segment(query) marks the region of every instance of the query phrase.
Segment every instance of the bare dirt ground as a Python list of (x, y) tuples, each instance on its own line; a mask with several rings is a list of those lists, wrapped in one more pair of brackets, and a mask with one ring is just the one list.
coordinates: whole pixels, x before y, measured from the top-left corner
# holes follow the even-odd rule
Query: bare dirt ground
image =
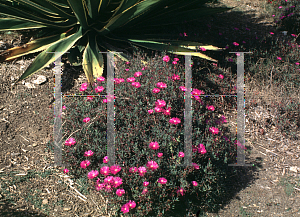
[[(62, 168), (55, 167), (53, 155), (49, 153), (46, 147), (47, 142), (53, 139), (53, 126), (50, 122), (53, 118), (54, 72), (53, 67), (47, 67), (24, 81), (31, 82), (39, 75), (45, 76), (48, 80), (39, 86), (35, 84), (35, 88), (29, 88), (22, 84), (12, 87), (11, 83), (19, 77), (30, 64), (37, 54), (33, 54), (23, 58), (19, 58), (10, 63), (0, 63), (0, 183), (3, 190), (6, 182), (6, 194), (0, 194), (0, 216), (109, 216), (100, 209), (107, 204), (101, 195), (89, 190), (90, 194), (77, 183), (72, 183), (72, 179), (62, 173)], [(231, 197), (227, 198), (227, 203), (223, 205), (218, 213), (207, 213), (207, 216), (300, 216), (299, 157), (299, 140), (293, 140), (287, 137), (278, 130), (274, 122), (274, 116), (279, 115), (278, 110), (270, 105), (275, 102), (288, 103), (288, 99), (278, 96), (276, 88), (256, 86), (255, 80), (246, 75), (245, 81), (246, 89), (246, 145), (250, 151), (246, 151), (247, 161), (257, 166), (242, 169), (241, 178), (231, 184), (236, 193)], [(229, 7), (240, 6), (233, 10), (216, 16), (215, 20), (207, 19), (206, 21), (230, 38), (230, 34), (234, 34), (231, 28), (236, 27), (242, 28), (247, 25), (251, 30), (252, 34), (262, 35), (275, 30), (273, 18), (267, 16), (260, 1), (248, 1), (222, 0), (221, 3)], [(64, 57), (62, 94), (73, 93), (79, 89), (81, 84), (86, 81), (82, 68), (70, 66)], [(28, 43), (29, 39), (15, 32), (8, 34), (0, 33), (0, 49), (3, 50)], [(236, 112), (228, 107), (224, 111), (229, 119), (228, 124), (235, 128), (235, 123)], [(8, 194), (20, 199), (15, 203), (8, 200)], [(206, 32), (200, 36), (204, 39), (210, 38), (210, 33)], [(295, 91), (294, 99), (299, 99), (299, 92)], [(38, 171), (40, 174), (35, 174), (31, 171)], [(248, 70), (245, 65), (245, 76)], [(223, 70), (232, 70), (227, 67)]]

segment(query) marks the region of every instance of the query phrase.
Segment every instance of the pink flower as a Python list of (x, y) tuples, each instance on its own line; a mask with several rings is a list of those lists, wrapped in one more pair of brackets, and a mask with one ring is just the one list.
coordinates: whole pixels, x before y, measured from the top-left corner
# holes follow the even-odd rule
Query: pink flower
[(161, 89), (155, 88), (151, 91), (154, 93), (157, 93), (161, 91), (159, 90)]
[(162, 184), (166, 184), (167, 183), (167, 179), (166, 179), (162, 177), (158, 179), (158, 183)]
[(211, 106), (207, 106), (207, 109), (213, 111), (215, 110), (214, 106), (212, 104)]
[(166, 102), (164, 100), (160, 100), (158, 99), (155, 104), (157, 107), (162, 107), (166, 106)]
[(210, 132), (214, 134), (218, 134), (219, 133), (219, 129), (214, 127), (210, 127), (209, 130)]
[(129, 171), (130, 173), (134, 173), (137, 172), (138, 168), (137, 170), (137, 167), (131, 167)]
[(174, 125), (181, 123), (181, 120), (178, 118), (173, 118), (168, 121), (172, 124), (176, 124)]
[(138, 82), (132, 82), (132, 86), (136, 87), (137, 88), (138, 88), (142, 85)]
[(88, 85), (88, 83), (84, 83), (80, 86), (83, 87), (85, 87), (85, 89)]
[(193, 89), (192, 91), (192, 95), (199, 95), (204, 94), (204, 91), (196, 89)]
[(160, 107), (156, 107), (153, 109), (157, 112), (162, 112), (163, 110), (164, 109)]
[(111, 192), (112, 188), (113, 187), (109, 184), (108, 183), (105, 187), (105, 189), (107, 192)]
[(116, 175), (121, 169), (122, 168), (118, 165), (114, 165), (110, 167), (110, 170), (112, 174)]
[(172, 78), (175, 82), (175, 80), (180, 80), (180, 76), (175, 74), (173, 74)]
[(199, 167), (196, 163), (192, 163), (192, 164), (195, 169), (199, 169)]
[(300, 63), (299, 62), (297, 62), (294, 64), (299, 65)]
[(87, 96), (87, 101), (92, 101), (93, 100), (93, 96)]
[(233, 42), (233, 45), (238, 46), (239, 44), (237, 42)]
[(147, 188), (144, 188), (142, 192), (142, 194), (146, 194), (148, 192)]
[(69, 172), (69, 171), (66, 167), (63, 171), (65, 174)]
[(97, 191), (101, 190), (105, 188), (105, 184), (103, 183), (96, 183), (95, 187)]
[(184, 157), (184, 152), (179, 152), (178, 156), (180, 157)]
[(156, 150), (160, 147), (158, 143), (155, 141), (156, 142), (152, 142), (149, 144), (149, 148), (153, 149), (151, 150)]
[(115, 177), (113, 181), (113, 185), (116, 189), (118, 187), (123, 183), (121, 178), (119, 177)]
[(138, 77), (142, 75), (143, 74), (139, 71), (137, 72), (135, 72), (134, 77)]
[(101, 92), (105, 89), (104, 88), (103, 86), (97, 86), (95, 90), (96, 93)]
[(179, 89), (183, 91), (186, 91), (186, 88), (184, 86), (180, 86)]
[(166, 55), (166, 56), (163, 57), (163, 61), (168, 62), (169, 62), (170, 58), (170, 57)]
[(171, 107), (169, 107), (165, 110), (163, 110), (163, 113), (166, 115), (170, 115), (171, 113), (170, 114)]
[(203, 47), (200, 47), (201, 51), (205, 51), (207, 50)]
[(109, 159), (108, 160), (108, 156), (105, 156), (103, 159), (103, 163), (108, 163)]
[(66, 106), (62, 106), (62, 109), (65, 110), (66, 110)]
[(280, 8), (282, 8), (282, 6), (277, 7)]
[(127, 65), (131, 63), (130, 62), (126, 62)]
[(220, 119), (222, 123), (227, 123), (226, 117), (222, 115)]
[(87, 117), (83, 119), (83, 122), (87, 123), (88, 121), (89, 123), (90, 119), (91, 118)]
[(104, 181), (105, 184), (113, 184), (114, 182), (114, 177), (113, 176), (109, 176), (105, 178)]
[(195, 181), (192, 181), (193, 186), (197, 186), (199, 184)]
[(147, 113), (152, 114), (153, 113), (153, 109), (151, 109), (147, 111), (149, 112)]
[(97, 80), (98, 81), (105, 81), (105, 78), (101, 76), (102, 77), (98, 77)]
[(242, 148), (242, 149), (246, 150), (246, 147), (243, 145), (237, 140), (236, 139), (235, 144), (236, 144)]
[(184, 36), (189, 36), (185, 33), (184, 31)]
[(127, 203), (125, 204), (121, 207), (121, 211), (124, 213), (128, 213), (130, 208), (129, 209), (129, 205)]
[(129, 82), (134, 82), (135, 80), (135, 78), (133, 77), (129, 77), (131, 78), (127, 78), (126, 81)]
[(179, 61), (179, 59), (178, 58), (174, 58), (174, 61)]
[(157, 155), (159, 158), (163, 156), (163, 153), (158, 153)]
[(205, 154), (207, 152), (205, 148), (205, 146), (203, 146), (203, 147), (198, 149), (198, 153)]
[(177, 190), (177, 194), (179, 194), (179, 193), (183, 196), (185, 191), (187, 190), (184, 190), (181, 186), (181, 188)]
[(281, 57), (277, 57), (278, 61), (279, 60), (283, 59)]
[(129, 69), (125, 69), (125, 71), (129, 71)]
[(90, 165), (90, 161), (86, 160), (84, 162), (83, 160), (80, 164), (81, 168), (85, 169), (86, 167)]
[(82, 92), (86, 90), (88, 88), (84, 87), (81, 87), (80, 90)]
[(221, 73), (218, 77), (221, 79), (225, 78), (224, 77)]
[(157, 85), (158, 88), (166, 88), (167, 87), (166, 83), (160, 82), (158, 82)]
[(145, 167), (140, 167), (138, 168), (139, 174), (140, 176), (144, 176), (144, 175), (147, 171)]
[(100, 169), (100, 173), (103, 175), (109, 175), (110, 174), (110, 170), (108, 166), (105, 166)]
[(178, 63), (175, 61), (172, 62), (173, 66), (174, 65)]
[(275, 33), (272, 32), (268, 32), (272, 35)]
[(93, 170), (88, 173), (88, 178), (91, 179), (92, 179), (99, 175), (99, 172), (97, 170)]
[(145, 181), (143, 184), (143, 186), (147, 187), (149, 184), (150, 183)]
[(89, 157), (93, 155), (95, 153), (93, 151), (89, 150), (87, 151), (86, 151), (84, 155), (85, 157)]
[(75, 144), (76, 143), (75, 139), (71, 137), (70, 139), (69, 137), (69, 139), (65, 141), (65, 145), (67, 146), (71, 146)]
[(131, 201), (131, 199), (128, 203), (128, 204), (131, 210), (132, 209), (136, 207), (136, 205), (135, 201)]
[(116, 193), (120, 198), (124, 193), (125, 195), (125, 190), (123, 189), (117, 189)]
[(147, 166), (147, 167), (153, 171), (157, 169), (159, 167), (157, 163), (154, 161), (148, 161)]

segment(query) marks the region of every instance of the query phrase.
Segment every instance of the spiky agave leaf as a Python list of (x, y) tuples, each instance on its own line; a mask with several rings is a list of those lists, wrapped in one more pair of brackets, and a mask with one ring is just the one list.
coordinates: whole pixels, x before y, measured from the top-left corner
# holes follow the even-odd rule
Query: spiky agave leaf
[[(30, 53), (41, 52), (23, 74), (17, 81), (18, 82), (30, 76), (55, 61), (55, 59), (61, 56), (66, 52), (70, 52), (67, 57), (72, 64), (83, 65), (83, 69), (90, 84), (92, 85), (96, 78), (103, 74), (103, 54), (98, 52), (124, 51), (128, 44), (139, 47), (144, 48), (182, 55), (188, 54), (213, 61), (218, 61), (198, 52), (193, 53), (197, 46), (201, 46), (207, 49), (220, 50), (220, 48), (208, 45), (192, 42), (168, 40), (167, 34), (164, 42), (161, 34), (155, 34), (156, 30), (162, 29), (167, 25), (174, 25), (182, 21), (177, 17), (183, 17), (187, 22), (212, 14), (227, 11), (233, 8), (209, 8), (202, 6), (210, 0), (96, 0), (0, 0), (0, 14), (7, 16), (9, 18), (0, 18), (0, 31), (15, 30), (40, 29), (40, 35), (41, 37), (22, 46), (9, 49), (0, 54), (0, 62), (9, 61)], [(130, 55), (123, 53), (115, 53), (123, 60), (128, 61)], [(61, 52), (56, 54), (46, 52)], [(150, 39), (148, 34), (152, 34)]]

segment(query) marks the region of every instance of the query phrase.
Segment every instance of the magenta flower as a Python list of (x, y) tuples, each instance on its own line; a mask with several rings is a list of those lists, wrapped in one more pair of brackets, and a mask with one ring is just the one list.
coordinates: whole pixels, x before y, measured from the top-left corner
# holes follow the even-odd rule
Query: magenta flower
[(104, 181), (105, 184), (113, 184), (114, 182), (114, 177), (113, 176), (109, 176), (105, 178)]
[(166, 55), (166, 56), (163, 57), (163, 61), (168, 62), (169, 62), (170, 58), (170, 57)]
[(144, 188), (142, 192), (142, 194), (146, 194), (148, 192), (147, 188)]
[(153, 113), (153, 109), (151, 109), (147, 111), (149, 112), (147, 113), (152, 114)]
[(179, 152), (178, 156), (180, 157), (184, 157), (184, 152)]
[(66, 106), (65, 105), (61, 107), (63, 108), (61, 109), (66, 110)]
[(173, 118), (168, 121), (172, 124), (176, 124), (174, 125), (181, 123), (181, 120), (178, 118)]
[(218, 134), (219, 133), (219, 129), (214, 127), (210, 127), (209, 130), (210, 132), (214, 134)]
[(120, 198), (124, 193), (125, 195), (125, 190), (123, 189), (117, 189), (116, 193)]
[(158, 107), (162, 107), (166, 106), (166, 102), (164, 100), (160, 100), (158, 99), (155, 103), (156, 106)]
[(87, 123), (88, 121), (89, 123), (90, 119), (91, 118), (87, 117), (83, 119), (83, 122)]
[(222, 115), (220, 119), (222, 123), (227, 123), (226, 117)]
[(163, 110), (163, 113), (166, 115), (170, 115), (171, 113), (170, 114), (171, 107), (166, 108), (168, 109)]
[(131, 199), (128, 203), (128, 205), (130, 208), (131, 209), (135, 208), (136, 206), (136, 205), (135, 201), (131, 201)]
[(163, 156), (163, 153), (158, 153), (157, 155), (159, 158)]
[(114, 165), (110, 167), (110, 170), (112, 174), (116, 175), (121, 169), (122, 168), (118, 165)]
[(236, 144), (242, 148), (242, 149), (246, 150), (246, 147), (243, 145), (237, 140), (236, 139), (235, 144)]
[(96, 93), (101, 92), (105, 89), (104, 88), (103, 86), (97, 86), (95, 90)]
[(193, 89), (192, 91), (192, 95), (199, 95), (204, 94), (204, 91), (196, 89)]
[(177, 64), (177, 61), (173, 61), (172, 63), (173, 65)]
[(89, 150), (87, 151), (86, 151), (84, 155), (85, 157), (89, 157), (93, 155), (95, 153), (93, 151)]
[(199, 169), (199, 167), (196, 163), (192, 163), (192, 164), (195, 169)]
[(144, 175), (147, 171), (145, 167), (140, 167), (138, 168), (139, 174), (140, 176), (144, 176)]
[(205, 51), (207, 50), (203, 47), (200, 47), (201, 51)]
[(205, 148), (206, 147), (203, 147), (198, 149), (198, 153), (203, 154), (205, 154), (207, 152)]
[(179, 89), (183, 91), (186, 91), (186, 88), (184, 86), (180, 86)]
[(166, 84), (162, 82), (158, 82), (157, 85), (158, 88), (166, 88), (168, 86)]
[(181, 186), (181, 188), (177, 190), (177, 194), (179, 194), (179, 193), (183, 196), (185, 191), (187, 190), (184, 190)]
[(69, 139), (65, 141), (65, 145), (67, 146), (71, 146), (75, 144), (76, 143), (75, 139), (71, 137), (70, 139), (69, 137)]
[(272, 35), (275, 33), (272, 32), (268, 32)]
[(95, 187), (97, 191), (101, 190), (105, 188), (105, 184), (103, 183), (97, 183), (95, 186)]
[(174, 61), (179, 61), (179, 59), (178, 58), (174, 58)]
[(109, 159), (108, 160), (108, 156), (105, 156), (103, 159), (103, 163), (108, 163)]
[(63, 171), (65, 174), (69, 172), (69, 171), (66, 167)]
[(113, 185), (116, 189), (118, 187), (123, 183), (121, 178), (119, 177), (115, 177), (113, 181)]
[(199, 184), (195, 181), (192, 181), (193, 186), (197, 186)]
[(139, 72), (135, 72), (134, 77), (138, 77), (142, 75), (142, 72), (138, 71)]
[(125, 71), (129, 71), (129, 69), (125, 69)]
[(237, 42), (233, 42), (233, 45), (238, 46), (239, 44)]
[(166, 184), (167, 183), (167, 179), (166, 179), (162, 177), (158, 179), (158, 183), (162, 184)]
[(163, 108), (161, 107), (156, 107), (153, 109), (157, 112), (162, 112), (163, 110)]
[(207, 109), (213, 111), (215, 110), (214, 106), (212, 104), (211, 106), (207, 106)]
[(105, 78), (101, 76), (102, 77), (98, 77), (97, 80), (98, 81), (105, 81)]
[(294, 64), (299, 65), (300, 63), (299, 62), (297, 62)]
[(148, 161), (147, 166), (147, 167), (153, 171), (157, 169), (159, 167), (157, 163), (154, 161)]
[(173, 74), (172, 78), (175, 82), (175, 80), (180, 80), (180, 76), (175, 74)]
[(126, 81), (129, 82), (134, 82), (135, 80), (135, 78), (133, 77), (129, 77), (131, 78), (127, 78)]
[(137, 167), (131, 167), (129, 171), (130, 173), (134, 173), (137, 172), (138, 168), (137, 170)]
[(82, 161), (80, 164), (81, 168), (86, 169), (86, 167), (90, 165), (90, 161), (88, 160), (84, 160), (86, 161)]
[(109, 184), (105, 186), (105, 190), (108, 192), (111, 192), (112, 188), (113, 187)]
[(87, 101), (92, 101), (93, 100), (93, 96), (87, 96)]
[(158, 143), (155, 141), (156, 142), (152, 142), (149, 144), (149, 148), (153, 149), (151, 150), (156, 150), (160, 147)]
[(149, 184), (150, 183), (145, 181), (143, 184), (143, 186), (147, 187)]
[(88, 83), (84, 83), (80, 86), (83, 87), (87, 87), (88, 85)]
[(129, 205), (127, 203), (125, 204), (121, 207), (121, 211), (124, 213), (128, 213), (130, 208), (129, 209)]
[(103, 175), (109, 175), (110, 174), (110, 170), (108, 166), (105, 166), (100, 169), (100, 173)]
[(138, 82), (132, 82), (132, 84), (131, 85), (137, 88), (138, 88), (142, 85)]
[(224, 77), (221, 73), (218, 77), (221, 79), (225, 78)]
[(277, 57), (278, 61), (279, 60), (283, 59), (281, 57)]
[(97, 170), (93, 170), (88, 173), (88, 178), (91, 179), (92, 179), (99, 175), (99, 172)]
[(155, 88), (151, 91), (154, 93), (157, 93), (161, 91), (159, 90), (161, 89)]

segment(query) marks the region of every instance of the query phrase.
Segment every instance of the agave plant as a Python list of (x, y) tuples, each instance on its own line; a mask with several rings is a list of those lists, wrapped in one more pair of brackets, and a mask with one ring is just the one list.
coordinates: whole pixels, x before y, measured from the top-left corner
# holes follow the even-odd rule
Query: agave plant
[[(179, 23), (183, 17), (187, 22), (198, 19), (201, 17), (230, 10), (233, 8), (208, 8), (203, 5), (211, 0), (0, 0), (0, 15), (6, 16), (6, 18), (0, 18), (0, 31), (16, 30), (39, 29), (38, 38), (25, 44), (22, 46), (9, 49), (0, 54), (0, 62), (11, 61), (19, 57), (32, 53), (41, 52), (34, 60), (17, 81), (16, 83), (30, 76), (53, 62), (59, 57), (68, 52), (67, 56), (70, 63), (74, 65), (82, 65), (84, 71), (89, 83), (92, 85), (96, 78), (102, 75), (104, 66), (103, 54), (99, 52), (118, 52), (128, 45), (155, 50), (163, 51), (180, 55), (184, 55), (188, 54), (198, 57), (217, 62), (217, 61), (201, 53), (190, 53), (200, 46), (208, 50), (221, 50), (221, 48), (194, 42), (169, 40), (168, 34), (154, 34), (158, 29), (162, 29), (167, 26)], [(129, 56), (124, 53), (114, 53), (120, 58), (125, 61), (129, 61)], [(46, 52), (58, 52), (62, 52), (58, 54)]]

